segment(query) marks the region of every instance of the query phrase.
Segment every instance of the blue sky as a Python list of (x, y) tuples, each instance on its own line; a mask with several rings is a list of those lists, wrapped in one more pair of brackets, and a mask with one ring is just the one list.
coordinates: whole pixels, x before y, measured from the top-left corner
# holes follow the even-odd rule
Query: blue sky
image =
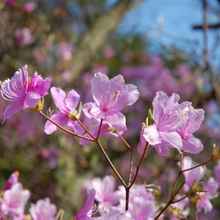
[[(201, 23), (202, 19), (202, 14), (200, 0), (145, 0), (130, 12), (127, 15), (124, 19), (119, 28), (119, 32), (123, 34), (130, 33), (140, 33), (145, 34), (151, 39), (155, 42), (161, 43), (165, 45), (170, 45), (170, 44), (189, 50), (196, 49), (199, 53), (202, 48), (202, 33), (192, 30), (191, 25), (197, 23)], [(209, 40), (210, 48), (212, 47), (214, 36), (218, 33), (213, 31), (209, 33)], [(215, 21), (217, 18), (213, 15), (209, 15), (209, 21)], [(217, 1), (215, 0), (209, 0), (214, 6)]]

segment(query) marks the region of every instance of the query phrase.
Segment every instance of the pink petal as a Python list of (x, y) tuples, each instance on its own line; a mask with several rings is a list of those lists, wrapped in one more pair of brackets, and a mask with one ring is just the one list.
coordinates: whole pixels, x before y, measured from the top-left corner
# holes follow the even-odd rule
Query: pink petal
[[(61, 126), (65, 126), (67, 124), (68, 120), (68, 117), (67, 119), (66, 115), (63, 114), (59, 112), (57, 113), (56, 113), (51, 116), (51, 120), (55, 121), (57, 123)], [(55, 125), (51, 122), (47, 120), (45, 124), (44, 131), (45, 133), (49, 135), (56, 131), (58, 129), (56, 125)]]
[(65, 99), (64, 100), (66, 107), (71, 111), (75, 110), (79, 104), (80, 99), (80, 95), (74, 90), (70, 90), (67, 95)]
[(126, 118), (122, 113), (118, 113), (107, 117), (106, 118), (107, 123), (111, 126), (109, 127), (116, 129), (118, 133), (122, 134), (123, 133), (127, 130), (126, 122)]
[(54, 103), (59, 110), (61, 111), (65, 111), (66, 107), (65, 109), (65, 105), (64, 101), (66, 96), (66, 93), (61, 89), (56, 87), (52, 87), (50, 91), (51, 91), (51, 93)]
[(101, 73), (96, 73), (93, 78), (91, 82), (91, 91), (92, 89), (93, 98), (97, 104), (102, 104), (100, 103), (106, 102), (106, 98), (110, 95), (108, 94), (109, 86), (109, 80), (107, 76), (105, 74)]
[(129, 84), (126, 86), (128, 98), (128, 102), (127, 105), (129, 105), (129, 106), (134, 104), (138, 99), (140, 94), (136, 86), (131, 84)]
[(100, 119), (101, 114), (100, 110), (96, 104), (92, 102), (91, 102), (84, 104), (83, 108), (83, 112), (87, 118), (91, 119), (92, 118)]
[(21, 103), (17, 102), (13, 103), (8, 105), (7, 106), (4, 111), (3, 116), (3, 120), (6, 120), (10, 118), (16, 113), (22, 110), (23, 109), (23, 105)]
[(164, 139), (162, 140), (168, 143), (173, 147), (179, 150), (182, 149), (183, 144), (182, 141), (181, 137), (180, 136), (177, 132), (160, 132), (161, 139)]
[(191, 137), (185, 140), (183, 140), (183, 151), (194, 154), (196, 154), (200, 153), (203, 149), (204, 146), (203, 145), (201, 141), (197, 138), (193, 136), (191, 136)]
[(31, 92), (27, 93), (27, 94), (24, 101), (24, 108), (29, 108), (27, 107), (33, 108), (35, 107), (37, 103), (41, 98), (40, 94), (34, 92)]
[(153, 146), (161, 143), (161, 140), (160, 135), (158, 131), (156, 126), (154, 125), (150, 125), (152, 126), (145, 127), (143, 137), (144, 135), (145, 140), (151, 145), (153, 145)]

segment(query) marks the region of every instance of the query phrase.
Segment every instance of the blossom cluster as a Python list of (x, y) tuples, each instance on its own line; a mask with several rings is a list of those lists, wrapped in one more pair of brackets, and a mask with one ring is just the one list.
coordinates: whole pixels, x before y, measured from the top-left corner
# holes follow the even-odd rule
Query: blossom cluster
[(42, 199), (37, 201), (35, 204), (31, 204), (29, 211), (29, 214), (25, 214), (25, 208), (30, 197), (30, 191), (23, 188), (22, 184), (19, 181), (19, 174), (18, 172), (14, 172), (9, 178), (7, 182), (6, 182), (2, 191), (2, 195), (0, 201), (0, 219), (4, 220), (5, 219), (22, 220), (29, 216), (30, 216), (32, 220), (55, 220), (56, 218), (57, 213), (57, 209), (55, 205), (50, 202), (49, 198)]
[[(107, 162), (120, 182), (117, 186), (114, 178), (110, 176), (100, 179), (89, 180), (85, 185), (86, 197), (84, 205), (73, 217), (78, 220), (104, 220), (108, 219), (129, 220), (145, 220), (162, 219), (168, 216), (178, 219), (189, 217), (191, 206), (195, 206), (197, 214), (203, 211), (210, 212), (213, 208), (211, 200), (217, 196), (220, 183), (220, 163), (215, 166), (213, 175), (208, 173), (206, 165), (211, 161), (216, 162), (220, 157), (219, 149), (215, 147), (209, 159), (201, 164), (193, 162), (189, 154), (199, 154), (204, 148), (201, 140), (193, 134), (198, 131), (204, 119), (204, 110), (194, 108), (191, 102), (186, 101), (180, 102), (180, 96), (174, 93), (169, 96), (164, 91), (158, 91), (153, 100), (152, 108), (140, 131), (140, 141), (137, 147), (132, 147), (122, 135), (128, 130), (124, 110), (135, 103), (141, 94), (134, 84), (126, 84), (123, 76), (119, 75), (109, 78), (106, 74), (98, 72), (93, 77), (91, 81), (91, 88), (92, 100), (83, 104), (80, 100), (80, 95), (74, 88), (67, 92), (56, 86), (51, 86), (51, 78), (44, 79), (38, 72), (31, 75), (26, 65), (16, 71), (12, 78), (1, 83), (1, 94), (7, 105), (4, 111), (4, 121), (8, 120), (18, 112), (29, 109), (36, 111), (47, 120), (43, 130), (48, 136), (59, 129), (66, 133), (79, 138), (81, 145), (95, 143), (103, 154)], [(167, 156), (172, 148), (176, 149), (180, 157), (179, 162), (179, 171), (168, 202), (164, 205), (157, 194), (161, 186), (146, 184), (136, 184), (140, 167), (148, 152), (152, 146), (160, 156)], [(26, 204), (30, 196), (30, 192), (24, 189), (18, 181), (18, 176), (14, 172), (5, 185), (0, 204), (2, 218), (24, 219)], [(130, 170), (128, 183), (109, 157), (99, 138), (107, 135), (120, 140), (126, 145), (130, 153), (139, 152), (140, 158), (134, 173)], [(57, 211), (55, 206), (47, 199), (39, 201), (29, 209), (30, 215), (33, 220), (55, 219)], [(50, 92), (57, 110), (48, 115), (44, 111), (44, 98)]]

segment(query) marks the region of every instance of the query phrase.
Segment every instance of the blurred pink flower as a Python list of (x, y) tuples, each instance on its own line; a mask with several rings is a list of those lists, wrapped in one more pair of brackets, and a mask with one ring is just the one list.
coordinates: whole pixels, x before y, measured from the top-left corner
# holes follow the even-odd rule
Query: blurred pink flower
[(30, 13), (34, 11), (36, 7), (36, 3), (33, 1), (29, 2), (28, 2), (23, 5), (23, 10), (28, 13)]
[[(184, 172), (185, 182), (184, 188), (186, 192), (187, 191), (191, 188), (193, 184), (197, 183), (204, 177), (205, 171), (205, 167), (199, 166), (201, 167), (198, 167), (189, 171)], [(195, 166), (196, 166), (196, 162), (195, 164), (190, 157), (184, 157), (183, 162), (182, 160), (182, 165), (181, 169), (184, 170), (191, 168)]]
[(28, 190), (24, 190), (21, 184), (19, 183), (15, 183), (10, 189), (5, 191), (1, 200), (1, 210), (4, 215), (10, 218), (19, 220), (18, 219), (22, 220), (23, 218), (25, 206), (30, 196), (30, 192)]
[(43, 97), (48, 94), (48, 90), (50, 86), (51, 81), (49, 78), (43, 79), (40, 74), (39, 76), (35, 71), (35, 73), (31, 78), (29, 75), (27, 64), (15, 72), (14, 76), (10, 79), (4, 81), (1, 85), (1, 92), (3, 99), (7, 101), (9, 103), (4, 112), (4, 120), (11, 118), (14, 114), (24, 109), (30, 108), (34, 108), (37, 104), (39, 100)]
[(16, 0), (4, 0), (5, 4), (9, 6), (14, 6), (16, 4)]
[(33, 41), (33, 36), (30, 29), (26, 27), (19, 29), (17, 29), (15, 33), (16, 43), (20, 46), (25, 46), (30, 45)]
[(56, 220), (56, 214), (57, 210), (55, 205), (51, 203), (49, 199), (47, 197), (46, 199), (38, 200), (36, 204), (32, 204), (30, 209), (30, 213), (33, 220)]
[(86, 184), (86, 188), (91, 188), (95, 190), (96, 191), (95, 198), (100, 204), (102, 207), (104, 209), (114, 205), (117, 203), (117, 196), (115, 192), (116, 185), (115, 180), (112, 176), (107, 176), (102, 179), (98, 178), (95, 178), (91, 181), (90, 181)]
[[(133, 220), (153, 220), (154, 218), (155, 213), (156, 209), (154, 196), (151, 192), (147, 191), (144, 185), (134, 185), (130, 190), (129, 207), (128, 212), (131, 216)], [(119, 189), (118, 193), (121, 209), (121, 210), (125, 210), (124, 204), (125, 206), (125, 191), (123, 187), (119, 187)]]
[(72, 59), (73, 48), (72, 44), (65, 42), (61, 42), (58, 46), (58, 56), (62, 59), (66, 61), (68, 61)]

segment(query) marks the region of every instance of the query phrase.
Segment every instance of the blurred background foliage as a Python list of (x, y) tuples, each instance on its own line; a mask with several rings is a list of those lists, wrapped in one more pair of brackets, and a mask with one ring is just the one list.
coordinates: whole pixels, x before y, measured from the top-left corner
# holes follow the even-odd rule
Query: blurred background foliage
[[(123, 74), (127, 81), (134, 83), (140, 88), (141, 97), (137, 104), (128, 110), (128, 131), (125, 135), (131, 143), (136, 145), (139, 137), (141, 122), (145, 120), (147, 110), (151, 107), (151, 101), (157, 90), (163, 90), (168, 93), (176, 92), (180, 93), (183, 99), (192, 100), (196, 106), (206, 109), (206, 120), (200, 134), (207, 149), (195, 159), (201, 160), (207, 157), (213, 143), (220, 143), (220, 110), (219, 103), (220, 99), (218, 50), (219, 44), (219, 33), (218, 26), (220, 11), (219, 1), (215, 0), (208, 1), (208, 9), (204, 9), (204, 1), (196, 1), (186, 0), (184, 4), (174, 0), (164, 0), (167, 4), (161, 5), (159, 1), (145, 0), (125, 0), (121, 1), (105, 0), (34, 0), (30, 1), (14, 0), (0, 0), (0, 80), (10, 77), (17, 68), (24, 64), (28, 64), (29, 68), (53, 79), (53, 84), (65, 89), (74, 88), (80, 92), (83, 101), (87, 101), (91, 98), (90, 91), (90, 80), (94, 72), (101, 71), (111, 76), (119, 73)], [(79, 207), (81, 195), (81, 188), (85, 179), (92, 176), (100, 176), (111, 173), (95, 146), (82, 146), (75, 140), (58, 132), (51, 136), (46, 136), (43, 132), (44, 120), (34, 112), (24, 112), (1, 126), (0, 131), (1, 150), (0, 163), (0, 178), (1, 184), (15, 169), (20, 172), (24, 185), (31, 190), (33, 202), (42, 197), (48, 196), (60, 207), (66, 210), (66, 216), (70, 216)], [(153, 151), (141, 173), (139, 179), (146, 182), (153, 183), (161, 182), (167, 185), (174, 177), (175, 153), (168, 158), (154, 159), (158, 158)], [(124, 175), (128, 174), (128, 157), (122, 143), (113, 138), (107, 138), (105, 142), (109, 152), (115, 163), (122, 168)], [(45, 100), (50, 112), (54, 108), (49, 97)], [(1, 102), (0, 109), (4, 108), (5, 103)], [(211, 28), (214, 22), (217, 28)], [(209, 27), (204, 29), (204, 22)], [(185, 19), (179, 15), (185, 14)]]

